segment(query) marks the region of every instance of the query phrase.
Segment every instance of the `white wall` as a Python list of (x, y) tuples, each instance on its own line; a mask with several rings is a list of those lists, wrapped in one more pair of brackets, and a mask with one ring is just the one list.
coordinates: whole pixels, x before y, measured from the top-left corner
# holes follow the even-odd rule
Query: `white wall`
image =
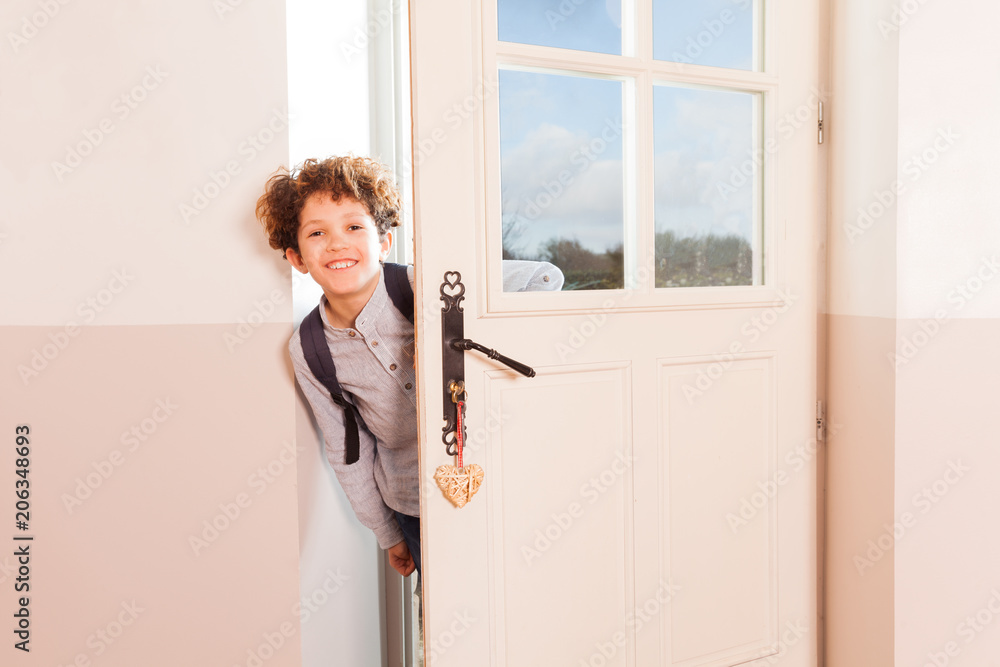
[[(296, 391), (297, 443), (305, 449), (299, 454), (299, 519), (301, 558), (301, 587), (303, 598), (321, 590), (329, 568), (349, 577), (350, 583), (328, 599), (302, 628), (303, 667), (318, 667), (331, 664), (358, 665), (382, 665), (380, 629), (378, 547), (373, 534), (358, 522), (324, 454), (321, 438), (304, 397)], [(368, 68), (373, 33), (368, 27), (367, 0), (340, 0), (336, 3), (319, 0), (287, 0), (288, 12), (290, 135), (290, 167), (310, 157), (320, 158), (352, 152), (357, 155), (370, 155), (371, 117)], [(298, 324), (318, 302), (322, 292), (311, 278), (290, 270), (293, 281), (294, 323)]]

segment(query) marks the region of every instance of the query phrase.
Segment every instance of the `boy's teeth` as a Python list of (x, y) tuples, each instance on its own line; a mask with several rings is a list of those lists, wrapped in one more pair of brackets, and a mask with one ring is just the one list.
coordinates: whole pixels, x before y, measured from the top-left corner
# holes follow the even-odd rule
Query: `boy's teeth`
[(342, 262), (337, 262), (329, 264), (328, 267), (334, 269), (347, 268), (354, 265), (357, 262), (351, 261), (344, 261)]

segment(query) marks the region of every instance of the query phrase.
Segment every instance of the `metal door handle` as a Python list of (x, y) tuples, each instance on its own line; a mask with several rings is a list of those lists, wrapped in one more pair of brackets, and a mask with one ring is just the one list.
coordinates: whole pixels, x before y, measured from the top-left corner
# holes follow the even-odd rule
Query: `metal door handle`
[(442, 438), (448, 455), (455, 456), (455, 434), (457, 423), (458, 400), (465, 396), (464, 369), (464, 351), (469, 350), (476, 350), (520, 373), (528, 377), (533, 377), (537, 374), (531, 367), (505, 356), (492, 349), (464, 337), (464, 313), (460, 303), (464, 299), (465, 287), (461, 281), (461, 274), (455, 270), (444, 273), (444, 280), (440, 288), (441, 300), (445, 303), (442, 307), (442, 350), (443, 416), (444, 422)]
[(490, 358), (499, 361), (514, 370), (530, 378), (536, 375), (535, 371), (527, 365), (512, 359), (499, 353), (495, 350), (487, 347), (468, 339), (461, 339), (451, 341), (451, 346), (458, 350), (475, 350), (481, 352)]

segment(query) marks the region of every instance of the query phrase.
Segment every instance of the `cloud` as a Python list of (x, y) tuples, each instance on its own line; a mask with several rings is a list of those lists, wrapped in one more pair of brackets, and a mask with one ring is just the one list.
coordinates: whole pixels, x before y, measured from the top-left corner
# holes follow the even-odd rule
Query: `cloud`
[[(672, 90), (668, 93), (658, 95), (656, 152), (654, 160), (655, 216), (657, 229), (671, 229), (685, 235), (738, 233), (750, 239), (752, 233), (754, 194), (754, 187), (751, 183), (741, 187), (733, 186), (733, 170), (742, 166), (751, 158), (752, 136), (752, 118), (750, 98), (708, 91)], [(735, 187), (735, 192), (727, 191), (725, 196), (720, 196), (720, 185)]]
[(578, 238), (585, 246), (600, 252), (623, 241), (623, 181), (620, 143), (611, 144), (601, 155), (590, 151), (591, 137), (586, 133), (574, 133), (562, 127), (550, 124), (542, 124), (526, 136), (523, 142), (503, 155), (502, 166), (502, 187), (505, 215), (517, 214), (523, 229), (522, 240), (529, 248), (552, 237)]
[[(684, 235), (725, 234), (735, 233), (750, 239), (753, 231), (754, 185), (744, 185), (720, 197), (720, 185), (731, 186), (734, 171), (749, 160), (752, 134), (749, 98), (742, 104), (731, 103), (741, 98), (704, 91), (683, 90), (666, 98), (670, 105), (657, 127), (656, 146), (661, 149), (654, 156), (654, 217), (657, 230), (672, 229)], [(591, 133), (572, 131), (562, 125), (544, 122), (529, 130), (520, 143), (505, 149), (502, 158), (502, 192), (505, 219), (515, 216), (519, 220), (523, 247), (529, 251), (551, 237), (577, 238), (589, 249), (599, 252), (623, 242), (623, 167), (620, 140), (608, 146), (599, 156), (590, 152)]]

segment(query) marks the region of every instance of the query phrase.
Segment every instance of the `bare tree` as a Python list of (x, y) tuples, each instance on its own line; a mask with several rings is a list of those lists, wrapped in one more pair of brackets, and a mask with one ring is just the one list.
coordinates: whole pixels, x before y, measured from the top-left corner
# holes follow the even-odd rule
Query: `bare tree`
[(505, 195), (506, 189), (501, 187), (502, 252), (502, 258), (514, 260), (519, 259), (535, 259), (526, 256), (525, 243), (522, 237), (524, 232), (524, 223), (517, 211), (518, 200), (514, 199), (508, 199)]

